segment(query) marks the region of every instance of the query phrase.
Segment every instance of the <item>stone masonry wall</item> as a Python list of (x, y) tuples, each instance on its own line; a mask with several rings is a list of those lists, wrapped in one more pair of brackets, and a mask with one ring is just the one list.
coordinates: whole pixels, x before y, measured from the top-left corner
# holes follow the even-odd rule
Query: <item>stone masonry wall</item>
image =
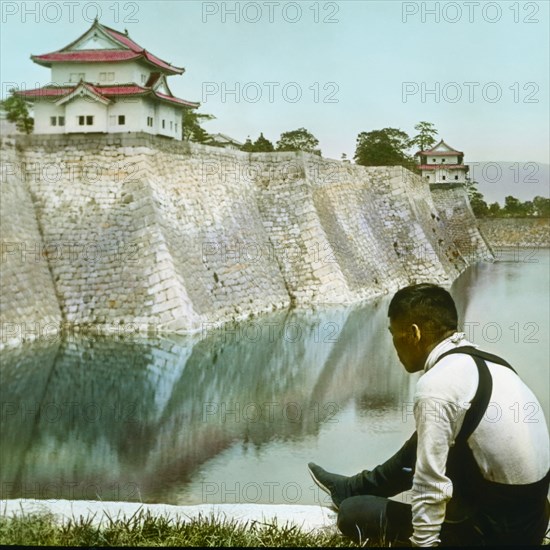
[(17, 156), (14, 141), (7, 138), (0, 148), (2, 172), (0, 182), (0, 254), (0, 307), (2, 327), (2, 343), (21, 341), (21, 328), (24, 324), (29, 338), (37, 337), (41, 326), (50, 325), (57, 327), (62, 320), (60, 307), (47, 260), (47, 251), (44, 247), (28, 187), (22, 184), (17, 169)]
[(546, 248), (550, 247), (550, 220), (546, 218), (486, 218), (479, 220), (479, 225), (484, 235), (493, 247), (515, 247)]
[(485, 238), (480, 228), (480, 222), (475, 216), (470, 205), (465, 188), (460, 184), (449, 183), (451, 184), (430, 184), (432, 198), (441, 218), (446, 226), (453, 241), (456, 245), (462, 257), (469, 261), (485, 258), (490, 260), (493, 256), (490, 244)]
[[(310, 306), (353, 302), (389, 292), (410, 282), (433, 281), (448, 285), (468, 264), (488, 254), (474, 219), (464, 215), (458, 225), (448, 211), (441, 215), (446, 190), (433, 196), (423, 179), (400, 167), (364, 168), (301, 153), (248, 154), (140, 134), (76, 135), (64, 136), (21, 136), (2, 145), (6, 155), (2, 171), (10, 177), (2, 186), (3, 209), (6, 197), (2, 233), (16, 242), (40, 241), (48, 252), (37, 265), (17, 256), (2, 264), (3, 280), (7, 279), (1, 313), (2, 324), (23, 319), (42, 321), (57, 319), (83, 328), (111, 331), (129, 324), (139, 330), (195, 332), (208, 323), (219, 323), (294, 305)], [(463, 189), (453, 189), (450, 193), (463, 209), (469, 206)], [(467, 258), (461, 251), (462, 238), (475, 247)]]

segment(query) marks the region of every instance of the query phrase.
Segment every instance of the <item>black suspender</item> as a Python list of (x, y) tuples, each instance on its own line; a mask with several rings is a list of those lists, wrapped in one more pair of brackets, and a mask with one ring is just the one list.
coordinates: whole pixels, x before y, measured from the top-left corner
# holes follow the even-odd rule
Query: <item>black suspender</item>
[(487, 409), (490, 399), (492, 391), (492, 378), (486, 363), (488, 361), (504, 366), (516, 372), (508, 362), (497, 356), (477, 349), (472, 346), (460, 346), (442, 354), (437, 360), (436, 364), (443, 358), (452, 354), (463, 354), (470, 355), (474, 360), (478, 369), (479, 379), (478, 386), (470, 407), (465, 416), (463, 424), (457, 440), (466, 441), (477, 427), (481, 421)]

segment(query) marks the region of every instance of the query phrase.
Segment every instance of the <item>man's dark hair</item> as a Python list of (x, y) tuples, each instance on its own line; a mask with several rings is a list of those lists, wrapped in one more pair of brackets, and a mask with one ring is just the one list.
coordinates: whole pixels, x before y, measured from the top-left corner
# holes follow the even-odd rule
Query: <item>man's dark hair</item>
[(396, 292), (390, 303), (388, 310), (388, 316), (392, 320), (416, 323), (434, 339), (439, 338), (448, 331), (457, 329), (458, 317), (454, 301), (448, 291), (434, 284), (423, 283), (405, 287)]

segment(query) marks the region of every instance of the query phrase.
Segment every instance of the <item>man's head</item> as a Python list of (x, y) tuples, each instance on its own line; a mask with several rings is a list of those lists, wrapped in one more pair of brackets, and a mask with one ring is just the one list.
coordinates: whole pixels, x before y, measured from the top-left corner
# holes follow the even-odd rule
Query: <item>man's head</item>
[(416, 372), (422, 369), (431, 350), (442, 340), (457, 330), (457, 310), (451, 295), (444, 289), (436, 285), (430, 284), (417, 284), (400, 289), (393, 297), (388, 309), (388, 315), (390, 323), (389, 329), (393, 337), (393, 343), (401, 362), (408, 372)]

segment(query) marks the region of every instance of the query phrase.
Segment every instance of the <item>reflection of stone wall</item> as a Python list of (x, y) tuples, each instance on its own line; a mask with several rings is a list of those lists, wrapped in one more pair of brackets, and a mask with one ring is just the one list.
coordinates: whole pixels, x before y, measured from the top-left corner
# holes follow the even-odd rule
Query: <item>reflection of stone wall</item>
[[(252, 314), (287, 308), (291, 302), (301, 305), (351, 302), (387, 293), (410, 282), (429, 280), (449, 284), (470, 262), (460, 255), (464, 239), (474, 247), (469, 257), (476, 261), (486, 250), (473, 218), (458, 213), (469, 210), (463, 191), (437, 191), (438, 203), (433, 201), (428, 185), (415, 175), (399, 167), (363, 168), (304, 154), (286, 153), (252, 154), (172, 141), (142, 134), (118, 134), (84, 137), (76, 134), (59, 136), (18, 136), (19, 149), (6, 141), (3, 146), (9, 156), (10, 185), (1, 187), (11, 205), (18, 194), (29, 230), (12, 235), (27, 246), (30, 238), (37, 240), (33, 210), (45, 250), (40, 266), (30, 265), (28, 257), (8, 271), (8, 288), (14, 287), (18, 267), (35, 278), (20, 277), (21, 292), (8, 292), (2, 304), (1, 321), (19, 320), (21, 313), (30, 321), (45, 321), (55, 317), (56, 301), (67, 323), (115, 328), (132, 322), (139, 330), (198, 331), (205, 322), (214, 323), (243, 319)], [(445, 192), (458, 206), (453, 215), (438, 215)], [(12, 207), (7, 212), (7, 229), (23, 224)], [(25, 306), (29, 296), (36, 297), (36, 311)]]
[(202, 338), (181, 336), (168, 339), (137, 340), (105, 338), (72, 337), (49, 345), (39, 342), (3, 352), (1, 397), (2, 467), (0, 472), (3, 497), (29, 496), (34, 487), (42, 498), (69, 498), (71, 489), (75, 498), (94, 498), (94, 485), (101, 499), (113, 501), (113, 487), (125, 488), (121, 500), (176, 502), (178, 490), (195, 478), (202, 465), (239, 441), (260, 448), (275, 439), (282, 442), (316, 436), (331, 418), (353, 402), (358, 410), (398, 409), (409, 394), (409, 380), (396, 363), (390, 337), (380, 337), (386, 329), (386, 303), (378, 307), (327, 312), (277, 313), (252, 321), (228, 325), (204, 334)]
[(490, 219), (486, 218), (478, 220), (480, 227), (489, 242), (495, 247), (505, 247), (514, 246), (534, 248), (546, 248), (550, 247), (550, 220), (546, 218), (498, 218)]

